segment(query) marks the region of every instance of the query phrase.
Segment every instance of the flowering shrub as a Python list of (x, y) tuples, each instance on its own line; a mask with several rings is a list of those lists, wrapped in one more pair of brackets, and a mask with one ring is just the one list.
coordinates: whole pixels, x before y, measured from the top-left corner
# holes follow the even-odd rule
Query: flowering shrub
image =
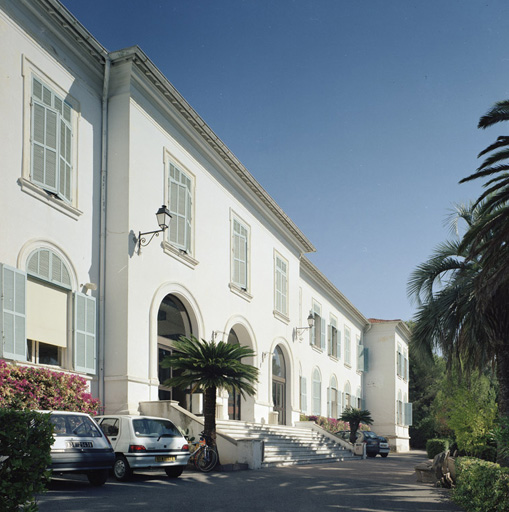
[(0, 408), (25, 409), (58, 410), (83, 412), (96, 415), (99, 408), (99, 400), (94, 398), (87, 391), (87, 381), (81, 376), (57, 372), (44, 368), (25, 367), (9, 364), (0, 359)]
[[(347, 431), (351, 429), (348, 423), (340, 420), (332, 418), (327, 418), (322, 416), (310, 415), (312, 416), (301, 415), (300, 418), (301, 421), (313, 421), (322, 428), (327, 431), (333, 434), (340, 431)], [(369, 430), (368, 426), (361, 424), (358, 430)]]

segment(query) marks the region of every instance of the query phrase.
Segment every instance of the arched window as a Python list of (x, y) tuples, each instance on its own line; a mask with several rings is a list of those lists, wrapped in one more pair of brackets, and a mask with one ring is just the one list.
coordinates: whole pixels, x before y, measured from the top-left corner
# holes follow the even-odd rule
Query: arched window
[(169, 368), (161, 368), (160, 363), (167, 355), (171, 354), (171, 350), (170, 346), (171, 340), (178, 340), (182, 335), (187, 337), (191, 335), (191, 324), (189, 316), (185, 307), (179, 299), (173, 295), (167, 295), (161, 303), (158, 313), (158, 355), (159, 399), (162, 400), (177, 400), (182, 407), (189, 409), (191, 405), (187, 395), (185, 391), (171, 388), (164, 385), (164, 381), (172, 376), (172, 370)]
[[(73, 281), (69, 267), (60, 255), (48, 248), (37, 248), (27, 258), (25, 271), (0, 265), (2, 275), (0, 292), (5, 296), (13, 295), (16, 300), (16, 319), (12, 333), (4, 331), (2, 335), (3, 341), (2, 356), (11, 359), (72, 369), (80, 372), (96, 374), (96, 308), (95, 297), (76, 292), (72, 293)], [(0, 313), (9, 318), (8, 301), (4, 300), (3, 309)]]
[[(241, 394), (234, 389), (229, 392), (228, 397), (228, 418), (231, 420), (241, 420)], [(239, 339), (234, 329), (231, 329), (228, 336), (227, 343), (234, 345), (240, 345)]]
[(321, 378), (319, 370), (315, 368), (312, 375), (312, 415), (321, 415)]
[(69, 289), (71, 289), (71, 284), (70, 273), (66, 265), (58, 255), (48, 249), (41, 248), (31, 253), (27, 261), (27, 273), (30, 275), (59, 286)]
[(339, 406), (338, 408), (339, 398), (337, 379), (332, 375), (330, 382), (330, 386), (328, 390), (328, 417), (337, 419), (339, 416)]
[(349, 382), (348, 380), (345, 384), (344, 391), (344, 406), (345, 408), (352, 407), (351, 396), (351, 387)]

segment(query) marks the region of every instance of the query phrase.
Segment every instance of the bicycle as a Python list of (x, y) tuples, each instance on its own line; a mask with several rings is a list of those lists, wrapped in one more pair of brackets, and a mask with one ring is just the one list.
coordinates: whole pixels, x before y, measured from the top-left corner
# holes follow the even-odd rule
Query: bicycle
[(199, 442), (189, 443), (192, 446), (198, 446), (191, 455), (189, 462), (192, 461), (197, 469), (203, 472), (209, 472), (214, 469), (218, 461), (218, 454), (216, 448), (209, 446), (210, 440), (210, 436), (205, 436), (204, 432), (201, 432)]

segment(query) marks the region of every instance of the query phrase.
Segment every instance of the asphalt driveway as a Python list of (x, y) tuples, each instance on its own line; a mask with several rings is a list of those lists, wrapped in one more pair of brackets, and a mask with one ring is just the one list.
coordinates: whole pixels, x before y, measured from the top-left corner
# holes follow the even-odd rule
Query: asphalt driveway
[(463, 510), (449, 501), (449, 491), (417, 482), (413, 466), (426, 459), (425, 452), (412, 452), (407, 454), (391, 455), (385, 459), (378, 457), (374, 459), (347, 461), (340, 463), (275, 468), (251, 471), (200, 473), (192, 471), (186, 472), (178, 479), (170, 479), (162, 472), (138, 472), (130, 483), (118, 483), (112, 478), (101, 488), (91, 487), (85, 477), (75, 476), (63, 479), (56, 478), (52, 481), (49, 492), (39, 498), (40, 512), (117, 511), (131, 512), (140, 510), (192, 512), (203, 510), (210, 512), (239, 511), (288, 512), (324, 512), (330, 510), (368, 512), (442, 512)]

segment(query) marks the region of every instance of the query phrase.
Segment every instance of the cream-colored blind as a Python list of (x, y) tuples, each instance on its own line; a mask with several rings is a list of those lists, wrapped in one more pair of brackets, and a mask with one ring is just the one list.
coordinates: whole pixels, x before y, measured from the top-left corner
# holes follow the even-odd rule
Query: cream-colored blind
[(67, 347), (68, 292), (64, 290), (60, 290), (28, 279), (27, 284), (26, 333), (27, 339), (30, 339), (61, 347)]

